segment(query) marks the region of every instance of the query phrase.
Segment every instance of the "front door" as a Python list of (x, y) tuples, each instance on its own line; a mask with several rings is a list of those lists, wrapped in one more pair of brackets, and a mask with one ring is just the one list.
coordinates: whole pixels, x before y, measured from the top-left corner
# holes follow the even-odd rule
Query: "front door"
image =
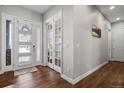
[(33, 66), (34, 61), (33, 54), (35, 55), (34, 52), (35, 45), (33, 45), (33, 24), (30, 22), (22, 20), (16, 20), (16, 25), (17, 23), (16, 28), (16, 36), (15, 34), (16, 38), (15, 42), (16, 44), (16, 51), (17, 55), (16, 55), (17, 57), (16, 58), (15, 69), (19, 69), (28, 67)]

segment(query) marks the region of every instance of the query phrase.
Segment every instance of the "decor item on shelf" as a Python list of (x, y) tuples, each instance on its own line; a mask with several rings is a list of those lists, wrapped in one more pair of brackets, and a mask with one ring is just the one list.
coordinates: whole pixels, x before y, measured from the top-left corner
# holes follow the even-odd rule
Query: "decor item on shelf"
[(101, 38), (101, 29), (97, 27), (97, 26), (93, 24), (92, 27), (92, 36), (96, 37)]

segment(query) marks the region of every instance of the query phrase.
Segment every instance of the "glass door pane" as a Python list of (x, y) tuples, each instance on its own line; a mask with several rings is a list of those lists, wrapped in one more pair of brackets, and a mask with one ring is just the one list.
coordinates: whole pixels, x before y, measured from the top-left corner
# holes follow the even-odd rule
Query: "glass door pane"
[(47, 36), (48, 44), (47, 42), (48, 48), (47, 46), (48, 50), (48, 66), (53, 69), (54, 69), (54, 34), (53, 21), (53, 17), (51, 17), (46, 25), (47, 29)]
[(61, 11), (59, 12), (50, 19), (47, 20), (49, 20), (47, 24), (47, 33), (48, 45), (47, 43), (48, 47), (48, 66), (55, 70), (56, 70), (56, 71), (61, 73), (62, 58), (62, 15)]
[(61, 14), (62, 16), (61, 12), (61, 11), (57, 13), (54, 17), (54, 29), (55, 33), (54, 31), (55, 36), (54, 34), (55, 38), (54, 36), (55, 40), (55, 46), (54, 44), (55, 50), (55, 59), (54, 57), (55, 61), (54, 68), (56, 71), (61, 73), (62, 57), (62, 21)]
[(31, 61), (30, 58), (31, 60), (30, 56), (22, 56), (20, 57), (19, 58), (19, 63)]
[(61, 20), (59, 19), (55, 21), (55, 65), (60, 67), (61, 65), (61, 51), (62, 41), (61, 43), (62, 39), (62, 32), (61, 28), (62, 30), (61, 25)]
[(19, 67), (20, 65), (31, 64), (32, 64), (32, 51), (33, 53), (32, 48), (32, 24), (25, 22), (18, 22), (18, 63)]
[(31, 46), (27, 45), (19, 45), (19, 53), (31, 53)]
[(31, 42), (31, 34), (29, 34), (19, 33), (19, 42)]

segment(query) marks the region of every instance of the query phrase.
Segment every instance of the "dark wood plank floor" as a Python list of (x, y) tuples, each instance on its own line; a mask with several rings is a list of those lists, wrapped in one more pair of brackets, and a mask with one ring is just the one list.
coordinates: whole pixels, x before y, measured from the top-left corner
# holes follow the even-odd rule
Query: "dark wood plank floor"
[(29, 73), (15, 77), (14, 76), (13, 80), (4, 82), (0, 87), (13, 88), (45, 88), (50, 88), (48, 87), (57, 88), (98, 88), (109, 88), (124, 87), (124, 63), (118, 62), (109, 62), (109, 63), (105, 65), (101, 68), (87, 77), (85, 78), (75, 85), (72, 85), (70, 84), (66, 81), (62, 79), (58, 73), (54, 71), (47, 67), (38, 66), (38, 71), (31, 73)]
[(75, 85), (77, 87), (84, 87), (89, 88), (87, 87), (92, 88), (120, 88), (124, 87), (124, 63), (122, 62), (109, 62), (109, 63), (105, 65), (101, 68), (87, 77), (85, 78)]

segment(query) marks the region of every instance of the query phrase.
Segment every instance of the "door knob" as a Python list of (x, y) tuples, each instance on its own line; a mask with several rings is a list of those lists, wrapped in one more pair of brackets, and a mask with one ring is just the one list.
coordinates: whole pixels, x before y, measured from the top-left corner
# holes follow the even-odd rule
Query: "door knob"
[(33, 45), (33, 48), (35, 48), (35, 45)]

